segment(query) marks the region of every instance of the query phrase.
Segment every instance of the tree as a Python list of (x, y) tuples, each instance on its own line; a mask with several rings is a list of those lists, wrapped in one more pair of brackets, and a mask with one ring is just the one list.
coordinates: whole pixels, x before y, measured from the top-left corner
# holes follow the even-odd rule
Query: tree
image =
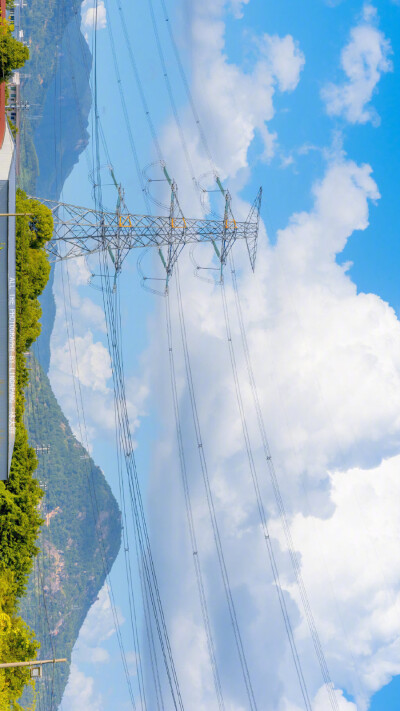
[(29, 58), (29, 50), (24, 44), (15, 39), (12, 33), (13, 26), (9, 24), (5, 17), (0, 20), (0, 82), (9, 80), (13, 71), (23, 66)]

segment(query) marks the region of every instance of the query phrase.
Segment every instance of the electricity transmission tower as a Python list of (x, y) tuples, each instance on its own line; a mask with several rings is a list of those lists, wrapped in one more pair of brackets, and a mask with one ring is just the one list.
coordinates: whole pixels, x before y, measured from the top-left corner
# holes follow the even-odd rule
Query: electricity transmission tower
[(218, 178), (217, 183), (224, 197), (225, 205), (223, 219), (187, 219), (183, 214), (178, 201), (176, 182), (172, 181), (164, 167), (164, 173), (171, 189), (171, 200), (168, 216), (136, 215), (128, 213), (125, 205), (121, 188), (117, 186), (119, 197), (115, 212), (93, 209), (47, 200), (41, 200), (53, 213), (54, 231), (52, 240), (48, 243), (47, 248), (51, 261), (58, 261), (81, 256), (87, 256), (105, 250), (109, 252), (117, 273), (121, 270), (122, 263), (131, 249), (153, 247), (157, 248), (165, 268), (168, 282), (180, 252), (186, 244), (208, 242), (212, 243), (221, 264), (221, 269), (225, 265), (228, 253), (236, 240), (246, 240), (251, 266), (254, 271), (255, 265), (262, 190), (261, 187), (245, 222), (238, 222), (234, 219), (231, 208), (231, 197), (228, 191), (224, 190)]

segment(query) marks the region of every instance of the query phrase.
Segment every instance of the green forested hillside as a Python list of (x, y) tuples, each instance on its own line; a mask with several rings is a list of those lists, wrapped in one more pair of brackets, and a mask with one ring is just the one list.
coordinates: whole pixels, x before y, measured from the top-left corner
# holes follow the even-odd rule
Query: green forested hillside
[[(48, 379), (32, 355), (30, 361), (30, 382), (27, 392), (26, 420), (31, 444), (39, 449), (39, 465), (36, 474), (45, 493), (41, 503), (40, 512), (45, 521), (39, 537), (40, 552), (29, 584), (28, 593), (21, 603), (21, 612), (25, 620), (34, 628), (41, 645), (40, 657), (70, 656), (84, 618), (102, 586), (120, 547), (121, 530), (119, 509), (104, 476), (75, 437), (53, 394)], [(67, 680), (69, 668), (64, 665), (57, 670), (58, 682), (55, 689), (54, 707), (56, 709)], [(45, 684), (37, 684), (38, 689), (43, 699), (44, 708), (49, 709), (45, 702), (48, 691)]]

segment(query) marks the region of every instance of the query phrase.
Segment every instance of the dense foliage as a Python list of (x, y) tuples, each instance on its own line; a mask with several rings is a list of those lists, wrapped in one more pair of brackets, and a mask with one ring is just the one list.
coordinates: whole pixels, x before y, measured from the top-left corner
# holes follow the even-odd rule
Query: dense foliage
[[(16, 212), (29, 213), (17, 218), (16, 237), (16, 435), (9, 479), (5, 482), (0, 482), (0, 657), (2, 661), (24, 661), (35, 657), (38, 646), (31, 631), (18, 614), (18, 598), (25, 592), (34, 557), (38, 551), (36, 541), (42, 520), (38, 507), (43, 493), (33, 475), (37, 465), (35, 451), (28, 445), (28, 435), (24, 423), (25, 388), (28, 382), (28, 373), (24, 353), (39, 334), (41, 309), (38, 298), (47, 281), (50, 269), (43, 246), (52, 236), (52, 213), (37, 201), (28, 199), (22, 191), (17, 192)], [(25, 669), (12, 670), (0, 670), (0, 711), (7, 708), (18, 709), (17, 701), (24, 685), (29, 679), (29, 671)]]
[(8, 22), (6, 18), (0, 18), (0, 81), (8, 81), (11, 77), (13, 71), (22, 67), (29, 58), (29, 49), (22, 43), (13, 37), (13, 25)]
[[(12, 570), (0, 572), (0, 660), (7, 660), (22, 661), (35, 658), (39, 643), (35, 641), (33, 633), (20, 616), (16, 614), (15, 597), (13, 593), (13, 579)], [(21, 708), (17, 701), (21, 694), (21, 690), (29, 681), (29, 672), (25, 669), (15, 669), (11, 671), (0, 670), (0, 711), (8, 711), (12, 709), (16, 711)]]

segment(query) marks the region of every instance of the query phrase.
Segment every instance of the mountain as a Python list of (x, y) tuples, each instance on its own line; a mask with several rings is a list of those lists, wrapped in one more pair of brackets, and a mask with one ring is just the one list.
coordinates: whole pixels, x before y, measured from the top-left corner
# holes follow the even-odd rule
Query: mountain
[(49, 198), (57, 199), (64, 183), (90, 138), (87, 129), (91, 100), (89, 80), (92, 63), (90, 50), (80, 30), (80, 0), (71, 0), (68, 4), (62, 0), (32, 0), (21, 10), (21, 26), (30, 51), (30, 58), (21, 73), (21, 91), (23, 98), (31, 107), (23, 116), (23, 125), (21, 129), (21, 171), (22, 187), (29, 193), (36, 188), (38, 196), (43, 195)]
[[(22, 113), (20, 134), (21, 154), (19, 184), (28, 194), (58, 200), (65, 181), (88, 143), (88, 119), (91, 107), (90, 75), (92, 64), (91, 52), (80, 30), (80, 2), (76, 0), (66, 3), (62, 0), (32, 0), (22, 9), (21, 26), (30, 49), (30, 58), (21, 74), (21, 99), (30, 105), (29, 111)], [(43, 314), (41, 334), (39, 338), (40, 361), (44, 371), (48, 372), (50, 360), (50, 339), (55, 316), (55, 304), (52, 289), (54, 274), (52, 270), (48, 284), (41, 298)]]
[[(70, 658), (73, 646), (88, 611), (95, 600), (118, 553), (121, 541), (121, 519), (118, 505), (103, 474), (74, 435), (53, 393), (48, 378), (32, 354), (29, 358), (30, 382), (26, 392), (26, 407), (25, 411), (30, 443), (38, 453), (39, 463), (36, 475), (45, 494), (41, 504), (41, 514), (44, 520), (39, 539), (40, 552), (35, 562), (35, 568), (30, 578), (26, 597), (22, 599), (20, 608), (22, 617), (35, 631), (41, 645), (40, 658), (65, 657)], [(61, 664), (58, 671), (60, 684), (55, 690), (55, 709), (58, 704), (68, 679), (68, 668)], [(46, 688), (39, 683), (37, 687), (40, 696), (46, 696)]]
[[(41, 513), (44, 520), (38, 542), (41, 551), (35, 561), (26, 596), (20, 602), (21, 615), (34, 630), (41, 646), (38, 657), (51, 658), (55, 655), (70, 658), (73, 647), (88, 611), (95, 600), (119, 551), (121, 539), (121, 525), (119, 508), (103, 473), (74, 435), (53, 393), (47, 376), (50, 360), (50, 339), (55, 317), (55, 305), (52, 289), (54, 269), (41, 299), (42, 312), (42, 331), (29, 358), (30, 382), (26, 392), (25, 419), (31, 445), (36, 448), (39, 464), (36, 474), (45, 493), (41, 505)], [(23, 117), (20, 136), (21, 156), (19, 183), (29, 194), (58, 199), (64, 183), (87, 144), (89, 136), (87, 130), (91, 101), (89, 79), (92, 61), (88, 46), (80, 31), (80, 2), (59, 0), (31, 0), (22, 10), (21, 26), (30, 49), (30, 59), (21, 74), (21, 99), (29, 103), (31, 108)], [(48, 681), (37, 682), (38, 707), (51, 711), (57, 708), (68, 680), (69, 665), (58, 665), (55, 686), (51, 689)], [(27, 701), (29, 695), (25, 694), (22, 701)]]

